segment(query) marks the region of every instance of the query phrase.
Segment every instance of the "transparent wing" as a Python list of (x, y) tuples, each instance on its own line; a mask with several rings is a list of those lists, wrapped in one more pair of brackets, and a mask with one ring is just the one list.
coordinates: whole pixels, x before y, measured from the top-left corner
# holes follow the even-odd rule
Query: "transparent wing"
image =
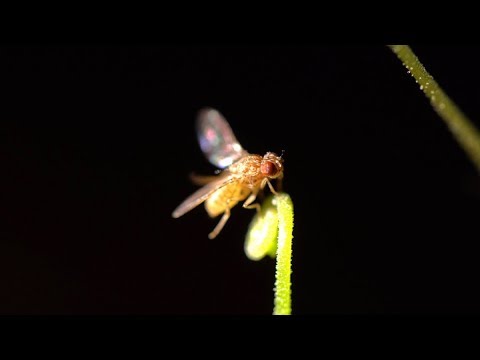
[(216, 110), (211, 108), (205, 108), (200, 111), (197, 118), (196, 127), (199, 144), (203, 152), (209, 161), (214, 165), (220, 168), (225, 168), (247, 154), (234, 135), (232, 130), (225, 118)]
[(226, 172), (221, 175), (217, 176), (218, 179), (211, 182), (207, 184), (200, 188), (191, 195), (186, 199), (173, 211), (172, 216), (174, 218), (178, 218), (194, 208), (199, 205), (207, 199), (212, 193), (226, 185), (236, 180), (236, 178), (227, 172)]
[(190, 179), (194, 184), (199, 186), (203, 186), (219, 179), (218, 175), (199, 175), (195, 173), (191, 173), (189, 177), (190, 177)]

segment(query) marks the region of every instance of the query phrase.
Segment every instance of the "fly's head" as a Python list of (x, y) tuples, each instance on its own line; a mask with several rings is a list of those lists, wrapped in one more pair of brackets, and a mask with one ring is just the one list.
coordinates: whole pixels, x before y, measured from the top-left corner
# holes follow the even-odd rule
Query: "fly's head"
[(281, 177), (283, 174), (283, 158), (272, 152), (267, 152), (264, 156), (261, 162), (260, 171), (262, 175), (270, 179), (275, 179)]

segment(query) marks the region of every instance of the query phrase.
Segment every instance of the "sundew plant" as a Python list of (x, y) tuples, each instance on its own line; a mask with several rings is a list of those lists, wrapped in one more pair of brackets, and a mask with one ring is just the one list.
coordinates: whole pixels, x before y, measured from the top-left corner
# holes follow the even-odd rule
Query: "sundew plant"
[[(274, 293), (274, 315), (292, 315), (292, 295), (291, 290), (293, 221), (294, 217), (292, 200), (287, 193), (279, 193), (266, 198), (262, 205), (260, 212), (256, 214), (251, 223), (245, 241), (245, 253), (250, 260), (259, 260), (266, 256), (276, 257), (276, 267)], [(433, 108), (445, 123), (455, 139), (476, 168), (480, 172), (480, 133), (473, 124), (448, 96), (425, 68), (408, 45), (387, 45), (398, 57), (429, 100)]]

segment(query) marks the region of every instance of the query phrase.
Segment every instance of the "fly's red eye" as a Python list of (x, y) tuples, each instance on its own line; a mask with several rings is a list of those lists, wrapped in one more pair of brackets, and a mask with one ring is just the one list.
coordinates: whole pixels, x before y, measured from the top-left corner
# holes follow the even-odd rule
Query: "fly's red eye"
[(272, 176), (276, 174), (277, 173), (277, 169), (274, 163), (270, 161), (265, 161), (261, 164), (261, 168), (260, 169), (262, 174), (266, 175), (267, 176)]

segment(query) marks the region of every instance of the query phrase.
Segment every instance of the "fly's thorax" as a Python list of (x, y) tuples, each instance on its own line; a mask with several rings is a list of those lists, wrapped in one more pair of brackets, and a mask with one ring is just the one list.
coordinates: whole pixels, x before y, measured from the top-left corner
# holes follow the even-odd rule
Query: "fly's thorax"
[(262, 156), (253, 154), (250, 154), (240, 159), (229, 167), (229, 171), (233, 174), (240, 178), (251, 178), (255, 178), (259, 176), (260, 172), (260, 168), (262, 160)]

